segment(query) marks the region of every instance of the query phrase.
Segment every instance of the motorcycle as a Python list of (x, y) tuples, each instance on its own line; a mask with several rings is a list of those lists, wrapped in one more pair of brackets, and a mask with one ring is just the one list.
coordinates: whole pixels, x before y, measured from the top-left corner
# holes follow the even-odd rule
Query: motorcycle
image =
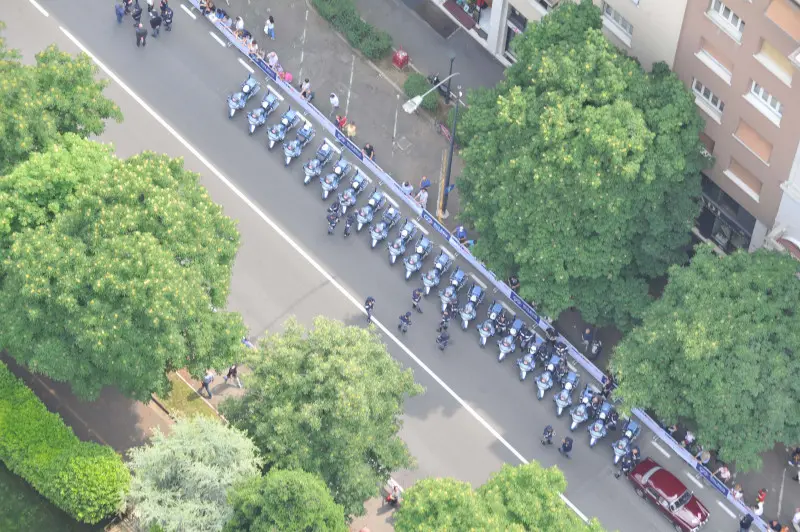
[(444, 290), (440, 290), (439, 294), (442, 305), (442, 312), (444, 312), (450, 305), (457, 306), (458, 302), (458, 296), (456, 288), (452, 285), (448, 285)]
[(487, 319), (477, 327), (480, 336), (479, 343), (480, 347), (484, 348), (487, 342), (488, 338), (494, 336), (495, 332), (495, 327), (493, 319)]
[(586, 421), (589, 417), (589, 409), (594, 393), (588, 384), (587, 384), (582, 392), (579, 404), (570, 409), (570, 414), (572, 418), (572, 422), (570, 426), (570, 430), (573, 431), (577, 428), (577, 426)]
[(307, 122), (297, 133), (296, 138), (288, 143), (284, 143), (285, 166), (289, 165), (293, 159), (299, 157), (302, 151), (311, 141), (315, 135), (315, 129)]
[(564, 380), (562, 390), (553, 396), (557, 407), (557, 416), (560, 417), (565, 409), (571, 406), (572, 402), (572, 392), (577, 386), (579, 380), (579, 376), (575, 372), (569, 371)]
[[(340, 203), (342, 210), (342, 214), (346, 213), (348, 208), (355, 206), (358, 196), (364, 189), (366, 185), (366, 178), (358, 169), (350, 181), (350, 186), (341, 193), (338, 194)], [(326, 177), (331, 177), (331, 182), (329, 186), (335, 185), (331, 190), (337, 189), (341, 179), (337, 175), (335, 171), (330, 175)], [(327, 185), (323, 181), (323, 199), (326, 195), (325, 190)]]
[(538, 390), (537, 393), (537, 399), (541, 400), (544, 397), (545, 393), (553, 387), (555, 381), (558, 378), (557, 373), (561, 363), (560, 357), (553, 355), (548, 362), (543, 373), (539, 377), (536, 382)]
[(233, 118), (237, 110), (243, 109), (249, 100), (251, 98), (260, 91), (260, 85), (255, 78), (249, 75), (245, 81), (241, 86), (240, 91), (230, 95), (227, 97), (227, 101), (229, 108), (229, 118)]
[(405, 252), (407, 243), (416, 235), (417, 227), (406, 218), (405, 222), (399, 231), (398, 237), (389, 245), (389, 259), (391, 265), (395, 264), (398, 256), (402, 256)]
[(613, 444), (614, 455), (614, 464), (616, 464), (630, 451), (630, 447), (634, 439), (639, 435), (640, 429), (639, 424), (630, 418), (623, 427), (622, 436), (618, 441)]
[(375, 213), (382, 209), (386, 202), (386, 199), (383, 193), (376, 187), (374, 191), (368, 200), (366, 205), (360, 208), (357, 214), (357, 221), (356, 231), (359, 232), (367, 224), (371, 223), (374, 217)]
[(320, 146), (316, 152), (314, 157), (304, 164), (303, 168), (305, 176), (304, 180), (304, 184), (307, 184), (312, 178), (320, 176), (323, 168), (329, 163), (333, 156), (334, 152), (332, 146), (325, 140)]
[(342, 157), (340, 157), (333, 169), (333, 173), (337, 175), (339, 179), (343, 179), (347, 177), (353, 167), (351, 163)]
[(457, 268), (450, 276), (450, 285), (454, 287), (458, 291), (463, 287), (466, 282), (467, 276), (461, 268)]
[(477, 309), (484, 297), (484, 292), (481, 287), (473, 283), (469, 291), (468, 300), (464, 307), (460, 311), (462, 326), (462, 330), (467, 330), (470, 321), (474, 319), (477, 315)]
[(509, 353), (513, 353), (516, 349), (515, 337), (511, 335), (507, 335), (498, 341), (499, 351), (498, 358), (498, 362), (502, 362)]
[(288, 132), (297, 126), (303, 120), (300, 114), (298, 113), (290, 107), (281, 117), (278, 123), (271, 126), (268, 130), (268, 137), (269, 141), (268, 145), (268, 149), (272, 149), (277, 142), (282, 142), (285, 138)]
[(524, 381), (526, 378), (528, 373), (533, 371), (535, 367), (535, 355), (530, 353), (526, 353), (522, 358), (517, 359), (517, 364), (519, 368), (520, 374), (520, 381)]
[(594, 447), (597, 442), (601, 439), (606, 436), (607, 432), (607, 428), (605, 422), (598, 419), (591, 424), (588, 429), (590, 435), (590, 439), (589, 446)]
[(448, 254), (442, 251), (435, 261), (434, 267), (422, 276), (422, 279), (426, 296), (430, 294), (432, 288), (439, 285), (442, 275), (448, 271), (452, 264), (452, 260)]
[(264, 125), (269, 115), (276, 110), (280, 103), (279, 98), (271, 91), (267, 91), (267, 93), (263, 99), (259, 107), (251, 111), (247, 115), (249, 126), (249, 134), (251, 135), (255, 132), (256, 128)]
[(428, 255), (432, 248), (432, 242), (424, 235), (422, 235), (417, 242), (414, 248), (414, 252), (411, 256), (404, 258), (404, 265), (406, 270), (405, 277), (405, 281), (409, 280), (412, 275), (421, 269), (424, 258)]
[(372, 240), (371, 247), (374, 249), (378, 243), (382, 241), (387, 237), (390, 230), (399, 220), (401, 215), (399, 211), (392, 206), (384, 212), (382, 220), (370, 227), (370, 232)]
[(520, 345), (521, 349), (525, 351), (528, 350), (531, 343), (535, 337), (535, 333), (530, 329), (527, 326), (523, 325), (519, 331), (519, 335)]

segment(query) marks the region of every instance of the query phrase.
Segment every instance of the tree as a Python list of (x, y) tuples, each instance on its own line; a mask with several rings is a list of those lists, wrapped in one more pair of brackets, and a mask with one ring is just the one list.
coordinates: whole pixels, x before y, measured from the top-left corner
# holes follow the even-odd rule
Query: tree
[(631, 327), (649, 303), (648, 280), (663, 274), (670, 264), (685, 262), (690, 228), (699, 211), (700, 171), (706, 163), (698, 138), (704, 123), (697, 114), (692, 96), (665, 64), (657, 64), (649, 75), (633, 60), (622, 55), (602, 36), (600, 11), (587, 0), (579, 4), (565, 3), (513, 41), (518, 62), (507, 70), (505, 79), (495, 88), (473, 92), (459, 131), (466, 168), (458, 182), (463, 202), (463, 216), (480, 233), (473, 252), (495, 271), (518, 274), (523, 298), (535, 301), (544, 313), (555, 316), (568, 307), (578, 307), (588, 321), (600, 324), (612, 322), (624, 329)]
[(286, 322), (284, 332), (270, 336), (259, 343), (259, 349), (250, 351), (247, 363), (253, 369), (245, 394), (240, 398), (230, 398), (221, 404), (221, 410), (228, 420), (253, 438), (265, 459), (268, 468), (301, 469), (321, 476), (331, 491), (335, 501), (343, 506), (347, 516), (364, 514), (363, 501), (378, 494), (378, 486), (386, 482), (391, 471), (412, 466), (412, 460), (405, 445), (397, 434), (402, 424), (400, 418), (404, 399), (421, 393), (421, 387), (415, 384), (410, 370), (403, 370), (391, 357), (375, 332), (320, 317), (314, 320), (313, 329), (307, 330), (293, 320)]
[[(57, 140), (59, 134), (74, 133), (84, 137), (101, 134), (105, 127), (105, 120), (112, 118), (121, 122), (122, 115), (115, 103), (102, 95), (108, 82), (97, 79), (97, 70), (89, 57), (84, 54), (73, 57), (53, 46), (36, 55), (36, 65), (23, 64), (19, 53), (6, 48), (5, 40), (0, 36), (0, 100), (3, 104), (0, 108), (0, 175), (4, 175), (20, 162), (26, 160), (30, 153), (44, 150)], [(0, 31), (4, 26), (0, 22)]]
[(395, 528), (399, 532), (407, 532), (429, 530), (484, 530), (556, 532), (567, 530), (577, 532), (602, 532), (602, 526), (594, 519), (587, 525), (559, 497), (566, 488), (566, 482), (562, 473), (554, 467), (545, 470), (536, 462), (513, 467), (506, 464), (475, 492), (468, 483), (446, 478), (430, 478), (419, 481), (404, 492), (402, 504), (396, 514)]
[(273, 469), (266, 476), (254, 478), (237, 487), (229, 496), (229, 501), (233, 509), (233, 515), (226, 525), (225, 532), (270, 532), (281, 531), (314, 532), (318, 531), (347, 532), (343, 507), (335, 503), (325, 484), (319, 476), (299, 470), (294, 471)]
[(182, 419), (173, 425), (169, 435), (164, 435), (157, 428), (149, 444), (129, 451), (129, 466), (133, 474), (129, 498), (135, 515), (146, 529), (157, 526), (165, 532), (189, 530), (213, 532), (221, 530), (233, 512), (227, 497), (232, 486), (258, 476), (261, 462), (254, 444), (245, 434), (216, 420), (200, 416), (189, 419)]
[(33, 156), (0, 181), (0, 274), (0, 341), (12, 356), (25, 365), (56, 380), (69, 382), (77, 394), (93, 399), (104, 385), (114, 385), (131, 397), (147, 401), (153, 392), (163, 393), (169, 388), (165, 373), (184, 366), (197, 376), (209, 367), (221, 368), (238, 358), (245, 330), (240, 315), (219, 310), (226, 305), (232, 265), (240, 241), (234, 225), (198, 183), (198, 175), (184, 169), (182, 161), (146, 152), (123, 161), (114, 157), (111, 147), (68, 134), (45, 153)]
[(645, 313), (643, 322), (619, 344), (612, 358), (612, 366), (620, 385), (616, 393), (627, 404), (650, 410), (667, 422), (685, 421), (696, 428), (697, 439), (708, 449), (716, 449), (721, 459), (735, 462), (741, 471), (760, 465), (759, 453), (772, 449), (777, 441), (793, 446), (800, 438), (800, 385), (795, 377), (800, 373), (800, 315), (797, 304), (800, 299), (799, 263), (787, 255), (761, 250), (752, 253), (740, 252), (720, 258), (708, 246), (700, 246), (689, 267), (671, 267), (668, 283), (661, 298)]

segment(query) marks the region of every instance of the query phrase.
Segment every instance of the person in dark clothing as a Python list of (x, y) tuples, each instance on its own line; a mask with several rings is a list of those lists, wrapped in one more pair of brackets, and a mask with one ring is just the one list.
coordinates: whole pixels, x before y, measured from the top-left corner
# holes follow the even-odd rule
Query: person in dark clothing
[(749, 512), (743, 516), (739, 522), (740, 532), (745, 532), (749, 531), (754, 520), (753, 516)]
[(772, 531), (780, 532), (782, 525), (775, 519), (773, 519), (769, 521), (768, 525)]
[(365, 302), (364, 306), (367, 314), (367, 322), (369, 323), (371, 322), (372, 312), (374, 308), (375, 300), (373, 297), (369, 296), (365, 301)]
[(153, 10), (151, 17), (150, 24), (153, 31), (152, 36), (156, 39), (159, 33), (162, 20), (161, 16)]
[(139, 23), (136, 28), (135, 32), (136, 36), (136, 43), (137, 47), (143, 46), (142, 47), (146, 46), (146, 38), (148, 34), (147, 30), (144, 28), (143, 24)]
[(345, 222), (344, 233), (345, 237), (349, 236), (351, 232), (353, 224), (355, 224), (357, 219), (357, 215), (353, 212), (348, 215)]
[(116, 3), (115, 6), (115, 11), (116, 17), (118, 24), (121, 24), (126, 13), (125, 7), (124, 7), (122, 3)]
[(411, 324), (410, 316), (411, 318), (411, 312), (407, 312), (399, 317), (398, 329), (401, 333), (405, 334), (407, 332), (408, 328)]
[(443, 314), (439, 325), (436, 332), (442, 332), (447, 330), (449, 326), (450, 316), (451, 316), (450, 312), (446, 309)]
[(327, 220), (329, 225), (328, 228), (328, 234), (331, 235), (335, 232), (335, 228), (339, 220), (339, 216), (335, 213), (331, 213), (326, 216), (326, 220)]
[(447, 346), (449, 342), (450, 337), (447, 331), (442, 331), (436, 340), (437, 346), (440, 350), (444, 351)]
[(131, 15), (134, 22), (134, 27), (138, 27), (141, 21), (142, 9), (137, 1), (134, 5)]
[(412, 293), (412, 309), (416, 310), (419, 313), (423, 313), (420, 304), (422, 297), (423, 291), (419, 288), (415, 288)]
[(555, 435), (555, 431), (551, 425), (547, 425), (544, 429), (543, 434), (541, 440), (542, 445), (552, 445), (552, 439)]
[(519, 280), (516, 275), (511, 275), (508, 280), (508, 285), (511, 290), (516, 293), (518, 293), (520, 286)]
[(573, 444), (573, 440), (569, 437), (565, 437), (562, 441), (561, 446), (559, 449), (559, 453), (565, 457), (570, 458), (570, 453), (572, 449)]
[(167, 6), (162, 15), (164, 26), (165, 31), (171, 31), (172, 27), (173, 17), (173, 10)]
[(603, 385), (603, 389), (602, 393), (603, 397), (608, 398), (611, 393), (616, 385), (612, 374), (609, 373)]
[(634, 467), (633, 459), (631, 454), (627, 453), (620, 461), (620, 469), (614, 474), (615, 478), (619, 478), (623, 474), (627, 477), (629, 473)]
[(133, 4), (133, 0), (122, 0), (122, 2), (124, 9), (124, 13), (127, 14), (125, 15), (130, 14)]
[(160, 11), (162, 15), (163, 17), (163, 15), (167, 9), (170, 9), (168, 5), (168, 0), (161, 0), (160, 3)]

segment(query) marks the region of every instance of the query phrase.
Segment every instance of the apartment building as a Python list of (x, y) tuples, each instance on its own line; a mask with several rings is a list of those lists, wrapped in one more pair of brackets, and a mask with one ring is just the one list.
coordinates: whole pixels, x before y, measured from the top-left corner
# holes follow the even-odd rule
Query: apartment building
[(765, 245), (792, 250), (794, 245), (800, 250), (800, 56), (800, 0), (688, 0), (673, 69), (695, 95), (695, 102), (707, 124), (701, 139), (708, 153), (715, 158), (714, 164), (703, 177), (703, 209), (695, 230), (698, 237), (712, 242), (725, 251), (741, 248), (752, 249)]

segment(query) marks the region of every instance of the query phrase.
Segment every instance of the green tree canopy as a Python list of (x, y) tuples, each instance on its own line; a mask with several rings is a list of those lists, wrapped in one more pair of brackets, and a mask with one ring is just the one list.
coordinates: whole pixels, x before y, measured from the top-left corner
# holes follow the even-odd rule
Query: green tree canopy
[(232, 487), (258, 475), (261, 462), (254, 444), (247, 436), (217, 420), (197, 416), (190, 419), (183, 419), (174, 424), (169, 435), (163, 435), (157, 428), (149, 444), (131, 450), (129, 466), (133, 474), (129, 498), (134, 508), (134, 513), (145, 528), (158, 527), (165, 532), (176, 532), (190, 530), (201, 532), (219, 532), (233, 513), (227, 495)]
[(616, 393), (628, 404), (651, 410), (665, 422), (686, 421), (696, 428), (697, 439), (708, 449), (716, 449), (723, 460), (735, 461), (739, 470), (752, 469), (760, 464), (759, 454), (773, 448), (777, 441), (793, 446), (800, 438), (800, 385), (795, 377), (800, 373), (800, 279), (800, 264), (787, 255), (764, 250), (752, 253), (740, 252), (720, 258), (708, 246), (700, 246), (689, 267), (671, 267), (669, 281), (663, 295), (645, 314), (643, 322), (619, 344), (612, 358), (612, 367), (618, 377), (619, 387)]
[(404, 492), (402, 503), (396, 514), (395, 529), (399, 532), (418, 532), (430, 530), (455, 531), (479, 530), (557, 532), (568, 530), (572, 532), (603, 532), (600, 525), (595, 519), (587, 525), (559, 498), (566, 488), (566, 482), (562, 473), (554, 467), (544, 470), (537, 462), (513, 467), (507, 464), (476, 491), (467, 483), (447, 478), (428, 478), (415, 483)]
[(3, 255), (0, 282), (0, 341), (16, 360), (58, 381), (69, 381), (77, 394), (91, 398), (105, 385), (114, 385), (129, 396), (143, 400), (168, 388), (167, 372), (184, 366), (197, 376), (208, 367), (221, 368), (239, 357), (244, 348), (239, 343), (245, 331), (240, 315), (223, 311), (228, 293), (231, 271), (239, 240), (235, 226), (198, 183), (198, 175), (184, 169), (182, 161), (146, 152), (123, 161), (115, 157), (111, 147), (69, 134), (43, 154), (36, 154), (0, 180), (0, 251)]
[(577, 4), (565, 3), (513, 41), (518, 62), (507, 70), (506, 77), (496, 88), (473, 92), (459, 132), (466, 169), (458, 181), (463, 200), (463, 216), (481, 233), (473, 252), (497, 272), (518, 273), (522, 297), (536, 302), (545, 313), (555, 316), (568, 307), (577, 306), (590, 322), (630, 327), (648, 304), (647, 281), (664, 273), (670, 264), (685, 262), (690, 228), (699, 209), (700, 171), (705, 163), (698, 138), (704, 126), (687, 89), (664, 64), (656, 64), (650, 74), (613, 47), (601, 32), (600, 11), (588, 0)]
[(415, 384), (410, 370), (403, 370), (390, 355), (375, 332), (320, 317), (315, 320), (312, 329), (307, 330), (292, 319), (286, 323), (284, 332), (270, 336), (259, 342), (259, 348), (250, 352), (247, 363), (253, 369), (243, 398), (228, 398), (221, 406), (221, 411), (234, 425), (246, 431), (258, 445), (269, 468), (300, 469), (320, 475), (330, 489), (335, 501), (343, 506), (347, 515), (360, 515), (364, 513), (363, 502), (378, 493), (378, 487), (387, 481), (390, 472), (412, 466), (412, 458), (397, 434), (402, 424), (400, 417), (404, 400), (421, 392), (421, 387)]
[(0, 146), (0, 175), (6, 174), (17, 164), (26, 159), (30, 153), (43, 150), (57, 140), (59, 134), (74, 133), (84, 137), (101, 134), (105, 127), (105, 120), (112, 118), (121, 122), (122, 116), (117, 106), (102, 94), (108, 82), (97, 79), (97, 70), (89, 57), (84, 54), (73, 57), (52, 45), (36, 56), (36, 63), (32, 65), (23, 64), (20, 55), (14, 50), (7, 49), (4, 38), (0, 37)]
[(343, 507), (335, 503), (326, 485), (319, 476), (304, 471), (272, 469), (266, 476), (251, 479), (236, 487), (228, 497), (234, 513), (225, 528), (225, 532), (281, 532), (285, 531), (304, 532), (348, 532)]

